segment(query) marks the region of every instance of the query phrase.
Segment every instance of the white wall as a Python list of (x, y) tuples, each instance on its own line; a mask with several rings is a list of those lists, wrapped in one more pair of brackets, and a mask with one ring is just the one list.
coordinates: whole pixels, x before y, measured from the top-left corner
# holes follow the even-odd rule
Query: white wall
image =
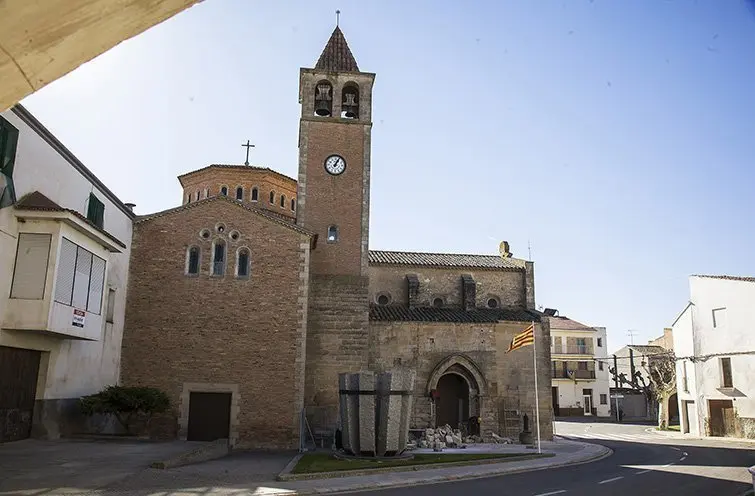
[[(674, 325), (674, 341), (677, 357), (722, 354), (755, 350), (755, 282), (751, 282), (692, 276), (690, 280), (690, 297), (692, 304)], [(690, 384), (689, 393), (684, 393), (680, 383), (678, 387), (681, 408), (683, 400), (696, 400), (699, 432), (704, 432), (705, 420), (709, 414), (707, 401), (711, 399), (731, 400), (739, 417), (755, 418), (755, 370), (755, 355), (731, 356), (733, 390), (722, 389), (720, 359), (716, 357), (687, 364)], [(714, 309), (725, 309), (714, 326), (713, 314)], [(681, 360), (677, 365), (677, 372), (681, 371)], [(689, 374), (694, 367), (694, 375)]]
[[(105, 305), (109, 287), (116, 289), (115, 317), (113, 324), (105, 324), (102, 318), (100, 339), (95, 341), (74, 340), (48, 336), (34, 331), (12, 331), (0, 329), (0, 345), (33, 349), (45, 351), (40, 369), (41, 378), (37, 393), (37, 399), (72, 398), (95, 392), (107, 385), (117, 383), (120, 369), (120, 351), (123, 328), (128, 270), (132, 232), (132, 221), (127, 209), (105, 188), (100, 186), (83, 170), (79, 170), (70, 162), (75, 160), (68, 151), (57, 149), (51, 142), (55, 139), (48, 136), (46, 140), (34, 122), (27, 123), (11, 109), (1, 115), (20, 131), (13, 177), (17, 199), (35, 190), (40, 192), (64, 208), (70, 208), (86, 216), (88, 196), (92, 191), (105, 206), (104, 229), (126, 245), (122, 252), (109, 255), (103, 301)], [(18, 233), (24, 231), (24, 225), (17, 221), (12, 206), (0, 210), (0, 316), (4, 315), (7, 306), (14, 263)]]

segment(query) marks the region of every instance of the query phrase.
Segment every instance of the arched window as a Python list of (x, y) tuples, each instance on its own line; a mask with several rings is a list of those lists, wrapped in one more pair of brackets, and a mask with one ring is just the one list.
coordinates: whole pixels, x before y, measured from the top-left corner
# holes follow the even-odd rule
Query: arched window
[(188, 193), (186, 197), (186, 201), (185, 203), (187, 204), (191, 202), (192, 196), (190, 192), (189, 195)]
[(328, 227), (327, 236), (327, 242), (330, 243), (334, 243), (338, 241), (338, 227), (334, 225), (332, 225)]
[(272, 204), (276, 203), (275, 202), (275, 195), (274, 191), (271, 191), (269, 195), (269, 202)]
[(222, 186), (220, 191), (221, 195), (226, 196), (227, 196), (228, 192), (228, 187), (226, 186)]
[(219, 239), (214, 242), (213, 249), (213, 259), (212, 274), (216, 276), (220, 276), (224, 275), (226, 262), (226, 249), (225, 242), (221, 239)]
[(258, 189), (259, 188), (255, 187), (251, 190), (251, 201), (254, 202), (258, 201)]
[(342, 96), (341, 117), (351, 119), (359, 119), (359, 91), (358, 87), (355, 83), (351, 82), (344, 85), (342, 92)]
[(315, 88), (315, 113), (317, 116), (326, 117), (331, 115), (332, 111), (332, 86), (330, 82), (326, 80), (318, 82)]
[(200, 192), (198, 189), (196, 192), (196, 201), (199, 201), (200, 199)]
[(294, 211), (295, 211), (296, 207), (296, 200), (297, 199), (293, 198), (291, 200), (291, 210)]
[(205, 188), (204, 193), (204, 198), (208, 198), (209, 196), (209, 188)]
[(236, 276), (240, 278), (245, 278), (249, 277), (250, 273), (250, 256), (249, 251), (246, 247), (238, 248), (237, 255)]
[(444, 301), (442, 298), (438, 297), (433, 300), (433, 306), (436, 307), (441, 307), (444, 305)]
[(239, 186), (236, 189), (236, 199), (240, 201), (243, 201), (243, 187)]
[(200, 255), (200, 251), (198, 247), (193, 246), (189, 248), (187, 255), (187, 262), (186, 273), (190, 275), (196, 275), (199, 273)]
[(281, 195), (280, 200), (280, 206), (281, 208), (285, 208), (286, 206), (286, 197), (285, 195)]
[(498, 308), (499, 306), (499, 302), (497, 298), (495, 297), (490, 297), (487, 302), (488, 309), (489, 308)]

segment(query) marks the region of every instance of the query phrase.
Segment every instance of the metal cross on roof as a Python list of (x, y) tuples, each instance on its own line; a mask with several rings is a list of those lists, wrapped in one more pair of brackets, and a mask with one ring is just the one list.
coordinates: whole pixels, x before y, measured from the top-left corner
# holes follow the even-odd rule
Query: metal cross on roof
[(251, 144), (249, 139), (246, 144), (242, 144), (241, 146), (246, 148), (246, 156), (245, 165), (247, 166), (251, 165), (249, 163), (249, 154), (250, 148), (255, 147), (255, 145)]
[(337, 26), (339, 26), (340, 20), (340, 10), (336, 10), (337, 22)]

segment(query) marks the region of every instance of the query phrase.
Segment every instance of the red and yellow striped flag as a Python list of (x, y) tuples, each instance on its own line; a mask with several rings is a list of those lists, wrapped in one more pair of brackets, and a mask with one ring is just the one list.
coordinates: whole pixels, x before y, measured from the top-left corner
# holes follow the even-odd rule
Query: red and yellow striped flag
[(525, 346), (532, 345), (534, 342), (534, 323), (531, 323), (525, 330), (518, 334), (513, 338), (507, 353), (518, 349)]

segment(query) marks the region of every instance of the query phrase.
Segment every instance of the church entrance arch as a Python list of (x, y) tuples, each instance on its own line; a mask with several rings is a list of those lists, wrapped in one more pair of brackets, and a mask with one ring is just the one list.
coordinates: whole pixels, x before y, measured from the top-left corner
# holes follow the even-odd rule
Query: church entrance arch
[(432, 415), (432, 423), (435, 427), (448, 424), (454, 428), (460, 428), (470, 434), (478, 434), (480, 430), (480, 424), (469, 419), (475, 420), (481, 415), (483, 399), (487, 393), (487, 384), (479, 368), (469, 357), (459, 354), (446, 357), (436, 365), (428, 380), (427, 391), (433, 402)]

